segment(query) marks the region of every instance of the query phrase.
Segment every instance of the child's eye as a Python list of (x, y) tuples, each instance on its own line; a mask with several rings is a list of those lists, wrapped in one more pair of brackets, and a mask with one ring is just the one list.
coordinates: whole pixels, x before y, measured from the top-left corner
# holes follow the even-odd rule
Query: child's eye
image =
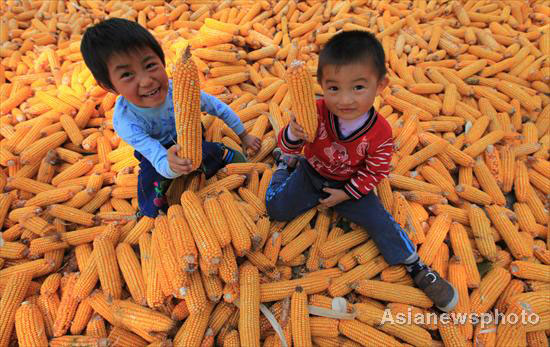
[(362, 85), (358, 85), (354, 87), (354, 90), (358, 91), (361, 90), (366, 89), (366, 87)]
[(338, 90), (338, 87), (334, 86), (330, 86), (329, 88), (328, 86), (328, 90), (334, 92)]
[(146, 65), (146, 69), (152, 69), (156, 67), (158, 65), (155, 63), (150, 63)]
[(121, 74), (120, 78), (123, 79), (129, 78), (132, 74), (129, 72), (125, 72)]

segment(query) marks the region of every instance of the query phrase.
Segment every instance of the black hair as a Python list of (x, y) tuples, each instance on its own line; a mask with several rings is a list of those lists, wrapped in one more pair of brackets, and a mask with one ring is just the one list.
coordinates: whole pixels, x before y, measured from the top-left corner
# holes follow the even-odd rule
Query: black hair
[(110, 89), (114, 89), (110, 79), (107, 64), (108, 59), (114, 54), (121, 53), (127, 53), (140, 48), (148, 47), (156, 53), (165, 66), (164, 54), (160, 45), (151, 33), (139, 24), (135, 22), (120, 18), (112, 18), (103, 21), (93, 26), (87, 28), (82, 38), (80, 49), (85, 63), (98, 83)]
[(379, 80), (385, 77), (386, 71), (384, 50), (380, 42), (374, 35), (366, 31), (353, 30), (351, 31), (344, 31), (333, 36), (322, 49), (319, 54), (319, 59), (317, 71), (317, 78), (320, 84), (322, 80), (322, 70), (325, 65), (333, 65), (340, 66), (355, 63), (370, 64), (376, 72)]

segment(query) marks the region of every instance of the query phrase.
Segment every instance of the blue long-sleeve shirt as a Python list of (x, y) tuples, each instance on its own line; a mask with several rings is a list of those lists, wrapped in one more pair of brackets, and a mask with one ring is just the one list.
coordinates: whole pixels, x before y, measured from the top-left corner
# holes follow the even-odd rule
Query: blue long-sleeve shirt
[[(172, 92), (172, 81), (170, 80), (166, 99), (163, 105), (155, 108), (144, 108), (136, 106), (120, 95), (115, 104), (113, 119), (113, 125), (114, 129), (122, 139), (149, 160), (158, 173), (167, 178), (172, 179), (180, 176), (171, 170), (167, 158), (167, 150), (162, 144), (176, 143), (176, 133)], [(224, 121), (239, 136), (244, 130), (244, 126), (239, 118), (232, 109), (215, 97), (201, 91), (200, 95), (201, 111), (218, 117)]]

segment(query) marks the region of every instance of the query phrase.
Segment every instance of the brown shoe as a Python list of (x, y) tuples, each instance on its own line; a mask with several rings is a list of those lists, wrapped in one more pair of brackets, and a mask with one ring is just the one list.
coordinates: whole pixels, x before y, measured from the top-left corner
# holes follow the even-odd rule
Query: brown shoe
[(442, 278), (437, 272), (427, 266), (417, 274), (414, 278), (415, 283), (434, 303), (437, 308), (445, 312), (449, 312), (453, 310), (458, 302), (458, 292), (449, 282)]

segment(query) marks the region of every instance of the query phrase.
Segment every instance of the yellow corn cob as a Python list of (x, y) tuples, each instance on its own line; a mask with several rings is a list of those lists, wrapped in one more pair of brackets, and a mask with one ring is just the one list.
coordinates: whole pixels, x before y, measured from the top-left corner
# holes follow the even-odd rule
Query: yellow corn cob
[(169, 229), (168, 217), (164, 215), (160, 215), (155, 218), (155, 231), (153, 237), (154, 241), (156, 238), (161, 251), (160, 255), (162, 266), (166, 274), (176, 296), (181, 297), (185, 294), (185, 291), (188, 284), (188, 278), (186, 273), (180, 265), (176, 251), (175, 243), (172, 238), (172, 234)]
[(371, 341), (371, 343), (378, 345), (383, 345), (387, 346), (400, 344), (392, 337), (368, 325), (357, 320), (341, 320), (339, 324), (339, 329), (340, 333), (349, 338), (360, 343), (363, 341)]
[(321, 276), (309, 276), (301, 279), (291, 280), (284, 280), (276, 282), (261, 284), (260, 287), (260, 301), (264, 302), (277, 301), (292, 294), (297, 285), (303, 287), (307, 294), (312, 294), (322, 292), (329, 286), (329, 279)]
[(329, 258), (333, 256), (349, 249), (364, 242), (368, 240), (368, 234), (363, 230), (354, 230), (332, 240), (326, 242), (320, 247), (319, 252), (320, 257), (325, 258)]
[(456, 193), (462, 198), (469, 201), (473, 203), (477, 203), (483, 205), (488, 205), (493, 203), (493, 198), (488, 194), (472, 186), (463, 184), (458, 184), (455, 188)]
[(181, 346), (191, 346), (200, 347), (201, 342), (208, 325), (211, 313), (214, 306), (212, 303), (207, 302), (204, 309), (200, 312), (196, 313), (191, 313), (174, 337), (174, 345)]
[(21, 164), (34, 163), (38, 161), (50, 150), (55, 148), (59, 146), (66, 141), (68, 135), (64, 132), (57, 132), (38, 140), (32, 144), (22, 151), (20, 155)]
[(244, 201), (245, 201), (254, 207), (254, 208), (260, 215), (264, 215), (266, 212), (265, 202), (261, 200), (250, 190), (246, 188), (242, 187), (241, 186), (238, 190), (239, 194)]
[(469, 211), (469, 219), (472, 230), (474, 234), (474, 238), (478, 249), (481, 254), (485, 257), (489, 259), (496, 260), (496, 248), (495, 243), (490, 231), (490, 223), (484, 212), (479, 208), (475, 205), (471, 205)]
[(297, 346), (312, 346), (310, 322), (307, 306), (307, 295), (305, 290), (301, 286), (297, 286), (293, 292), (291, 298), (291, 310), (290, 317), (293, 343)]
[(146, 305), (145, 288), (146, 288), (141, 267), (136, 255), (128, 243), (120, 243), (116, 248), (116, 253), (118, 264), (126, 283), (126, 285), (134, 301), (141, 305)]
[(16, 324), (16, 311), (23, 300), (28, 287), (30, 285), (32, 274), (28, 272), (15, 274), (7, 279), (5, 288), (2, 294), (2, 297), (0, 301), (0, 308), (3, 313), (0, 318), (0, 345), (4, 346), (8, 346), (12, 332)]
[(280, 251), (279, 256), (284, 262), (289, 262), (308, 248), (314, 243), (317, 237), (317, 231), (309, 228), (304, 231), (297, 237), (290, 242)]
[(411, 344), (419, 346), (420, 345), (428, 345), (432, 343), (432, 339), (428, 331), (414, 324), (407, 325), (395, 324), (380, 324), (383, 320), (384, 314), (384, 310), (375, 306), (370, 303), (358, 303), (353, 306), (357, 311), (357, 318), (358, 320), (371, 326), (375, 326), (383, 332), (401, 339)]
[(510, 264), (510, 271), (513, 275), (517, 277), (526, 279), (542, 281), (546, 282), (550, 282), (550, 278), (548, 270), (550, 269), (550, 265), (546, 265), (533, 263), (525, 261), (515, 261)]
[(260, 329), (259, 325), (260, 319), (260, 311), (259, 307), (260, 303), (260, 280), (258, 270), (255, 266), (249, 265), (242, 265), (240, 272), (240, 291), (239, 306), (240, 310), (239, 321), (239, 335), (243, 345), (256, 346), (260, 344)]
[(219, 274), (221, 278), (225, 283), (232, 284), (236, 283), (238, 280), (238, 270), (236, 260), (233, 249), (232, 245), (228, 245), (223, 248), (223, 258), (219, 270)]
[(417, 306), (427, 308), (431, 307), (433, 303), (420, 289), (398, 284), (371, 280), (361, 280), (352, 284), (352, 288), (357, 292), (363, 295), (376, 299), (385, 301), (405, 303), (406, 304), (413, 304)]
[(49, 206), (47, 210), (48, 214), (54, 217), (60, 218), (60, 219), (79, 224), (87, 226), (92, 226), (95, 222), (95, 217), (91, 213), (85, 212), (81, 210), (67, 206), (56, 204), (52, 204), (54, 205)]
[(75, 315), (79, 302), (75, 295), (75, 286), (79, 276), (78, 273), (71, 273), (66, 276), (67, 281), (64, 288), (54, 324), (53, 331), (53, 336), (58, 337), (64, 335), (68, 330), (71, 323)]
[(527, 244), (522, 239), (518, 231), (517, 227), (513, 224), (500, 207), (493, 205), (486, 207), (486, 211), (489, 217), (515, 258), (520, 259), (524, 257), (531, 257), (533, 254), (533, 250), (529, 248)]
[(307, 137), (307, 142), (313, 142), (317, 132), (318, 121), (313, 88), (313, 82), (304, 62), (300, 61), (293, 61), (287, 70), (286, 77), (290, 94), (292, 99), (293, 109), (297, 123), (302, 126)]
[(53, 347), (63, 347), (68, 345), (78, 347), (82, 347), (86, 346), (93, 347), (98, 347), (103, 346), (109, 343), (108, 339), (89, 336), (79, 335), (68, 335), (66, 336), (61, 336), (50, 340), (49, 345)]
[(201, 275), (204, 288), (207, 296), (210, 301), (215, 303), (219, 301), (223, 295), (222, 290), (223, 292), (223, 285), (221, 280), (217, 274), (210, 275), (201, 270)]
[(84, 330), (92, 316), (93, 312), (93, 309), (89, 303), (89, 299), (84, 299), (86, 300), (81, 301), (77, 309), (70, 327), (70, 333), (73, 335), (78, 335)]
[(228, 191), (225, 191), (220, 194), (218, 198), (221, 205), (224, 206), (223, 213), (227, 221), (231, 233), (232, 243), (237, 255), (239, 256), (243, 256), (245, 252), (251, 249), (251, 240), (244, 221), (243, 216), (240, 212), (235, 200)]
[(172, 205), (168, 210), (169, 226), (172, 236), (180, 265), (185, 271), (193, 271), (197, 265), (198, 253), (192, 234), (186, 219), (181, 205)]
[(364, 264), (360, 265), (345, 273), (340, 277), (333, 279), (328, 289), (331, 296), (338, 296), (347, 294), (352, 290), (349, 285), (361, 279), (369, 279), (375, 276), (388, 266), (381, 256), (379, 256)]
[(64, 202), (72, 198), (76, 192), (80, 191), (82, 187), (76, 187), (73, 188), (64, 188), (54, 189), (36, 194), (33, 198), (29, 199), (25, 204), (27, 206), (44, 206), (57, 203)]
[(447, 346), (466, 346), (466, 339), (461, 333), (459, 329), (461, 326), (457, 326), (453, 323), (449, 322), (443, 323), (440, 319), (438, 322), (438, 329), (441, 335), (443, 343)]
[(173, 326), (173, 321), (168, 317), (163, 314), (131, 302), (127, 300), (113, 300), (113, 312), (114, 318), (132, 330), (134, 326), (149, 332), (161, 332), (170, 330)]
[(493, 198), (494, 202), (498, 205), (504, 205), (506, 201), (504, 196), (495, 178), (491, 173), (485, 162), (479, 157), (475, 165), (473, 170), (478, 181), (484, 192), (488, 194)]
[[(139, 336), (123, 328), (119, 327), (113, 327), (110, 332), (108, 336), (108, 341), (115, 341), (121, 345), (144, 346), (148, 344), (146, 340)], [(101, 335), (96, 337), (107, 337), (105, 334), (105, 336)]]
[(187, 191), (182, 194), (181, 201), (186, 218), (189, 223), (190, 228), (197, 245), (200, 254), (213, 264), (219, 264), (222, 254), (220, 246), (207, 219), (201, 203), (197, 195), (191, 191)]
[(174, 81), (174, 96), (173, 96), (177, 137), (177, 142), (180, 146), (178, 153), (178, 157), (190, 159), (192, 163), (192, 171), (200, 167), (202, 160), (202, 134), (200, 120), (200, 95), (198, 74), (196, 66), (190, 56), (189, 48), (187, 48), (184, 53), (178, 60), (172, 73)]
[(55, 229), (52, 225), (45, 220), (40, 217), (33, 215), (24, 215), (20, 220), (20, 224), (26, 229), (40, 236), (52, 234), (54, 233)]
[(495, 306), (500, 312), (506, 312), (508, 307), (510, 304), (509, 299), (518, 294), (523, 293), (525, 289), (525, 285), (523, 281), (516, 279), (511, 280), (506, 288), (500, 296)]
[(442, 213), (435, 218), (434, 224), (430, 228), (427, 234), (426, 240), (422, 245), (418, 253), (420, 257), (426, 264), (430, 265), (433, 261), (436, 252), (446, 236), (450, 226), (451, 222), (451, 217), (446, 213)]
[(37, 304), (42, 315), (45, 329), (45, 333), (47, 337), (53, 337), (53, 328), (57, 313), (60, 302), (57, 292), (49, 295), (41, 294), (38, 299)]
[(3, 242), (2, 246), (0, 249), (0, 257), (6, 259), (21, 259), (28, 255), (29, 251), (26, 245), (18, 242)]
[(157, 307), (163, 299), (160, 284), (160, 275), (155, 269), (156, 265), (153, 258), (151, 235), (148, 233), (144, 233), (139, 239), (139, 245), (142, 268), (143, 276), (146, 286), (146, 299), (148, 307)]
[(282, 241), (283, 246), (285, 246), (290, 242), (297, 236), (316, 214), (317, 210), (316, 208), (313, 208), (300, 215), (295, 218), (289, 223), (287, 225), (281, 233)]
[(470, 296), (471, 312), (479, 314), (485, 312), (493, 306), (498, 298), (511, 280), (511, 276), (509, 272), (504, 269), (499, 267), (495, 267), (485, 275), (480, 284), (479, 288), (474, 289)]
[[(151, 240), (151, 254), (152, 258), (151, 261), (157, 274), (155, 275), (158, 279), (159, 284), (160, 288), (160, 294), (162, 295), (157, 298), (160, 301), (155, 301), (151, 298), (151, 302), (154, 303), (154, 307), (159, 307), (162, 303), (159, 298), (165, 298), (174, 295), (174, 291), (179, 293), (179, 287), (176, 291), (169, 276), (165, 266), (163, 266), (164, 256), (159, 233), (153, 232)], [(178, 297), (181, 298), (181, 295), (178, 294)], [(153, 293), (157, 295), (157, 292)]]
[(246, 176), (237, 174), (231, 175), (215, 182), (204, 187), (198, 193), (199, 198), (203, 199), (209, 194), (221, 191), (225, 188), (229, 190), (232, 190), (236, 188), (241, 186), (244, 182)]

